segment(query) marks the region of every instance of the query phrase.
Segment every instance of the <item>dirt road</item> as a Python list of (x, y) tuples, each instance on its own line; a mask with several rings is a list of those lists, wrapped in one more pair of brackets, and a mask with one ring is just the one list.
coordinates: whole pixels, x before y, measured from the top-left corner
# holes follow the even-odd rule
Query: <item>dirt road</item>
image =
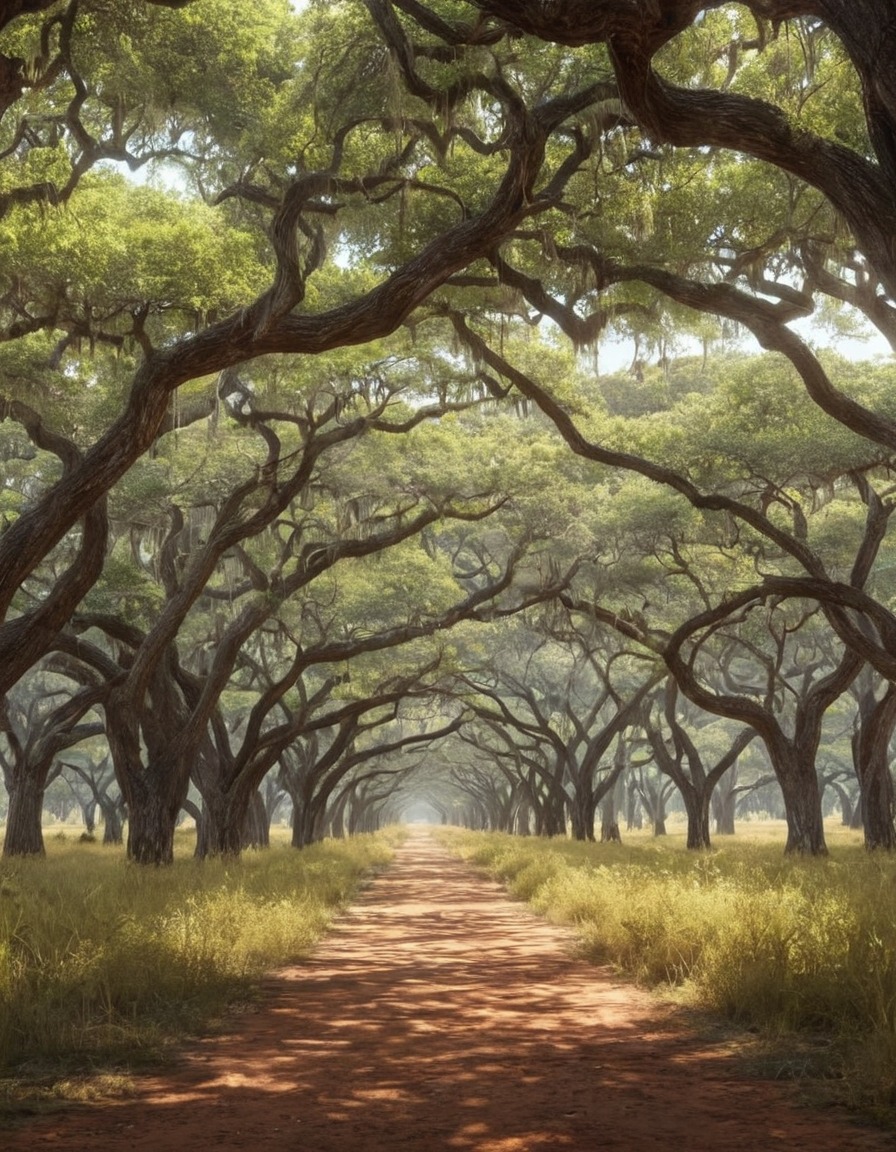
[(68, 1152), (286, 1150), (293, 1152), (432, 1152), (449, 1149), (483, 1152), (538, 1152), (542, 1149), (719, 1152), (875, 1152), (893, 1148), (892, 1137), (853, 1125), (839, 1112), (818, 1114), (790, 1105), (779, 1085), (739, 1079), (723, 1048), (685, 1034), (650, 997), (571, 957), (568, 933), (540, 921), (419, 832), (400, 850), (395, 865), (374, 882), (308, 961), (269, 980), (257, 1010), (234, 1019), (234, 1033), (195, 1045), (166, 1073), (139, 1081), (136, 1098), (61, 1113), (0, 1134), (6, 1152), (61, 1148)]

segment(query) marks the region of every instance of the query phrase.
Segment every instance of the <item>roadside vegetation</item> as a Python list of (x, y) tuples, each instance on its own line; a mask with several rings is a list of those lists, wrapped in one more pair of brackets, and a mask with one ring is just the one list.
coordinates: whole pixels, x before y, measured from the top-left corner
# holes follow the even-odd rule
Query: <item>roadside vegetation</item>
[(760, 1044), (777, 1055), (776, 1075), (817, 1079), (845, 1102), (891, 1119), (896, 1112), (896, 926), (892, 898), (896, 877), (896, 863), (891, 856), (864, 852), (858, 835), (832, 830), (829, 858), (781, 858), (779, 841), (726, 837), (715, 851), (698, 854), (685, 851), (682, 836), (630, 838), (625, 846), (445, 830), (440, 834), (451, 849), (504, 884), (511, 893), (554, 922), (575, 926), (586, 958), (612, 967), (693, 1007), (719, 1013), (756, 1034)]
[(392, 846), (402, 833), (392, 831), (324, 842), (297, 853), (286, 845), (244, 855), (238, 865), (220, 858), (199, 863), (191, 857), (192, 837), (184, 837), (172, 867), (160, 870), (123, 865), (120, 853), (72, 839), (49, 839), (46, 859), (0, 860), (0, 1105), (44, 1089), (66, 1097), (90, 1090), (91, 1082), (105, 1089), (136, 1063), (155, 1061), (174, 1043), (209, 1027), (231, 1007), (252, 998), (257, 981), (269, 970), (306, 957), (333, 918), (357, 892), (365, 877), (391, 860)]

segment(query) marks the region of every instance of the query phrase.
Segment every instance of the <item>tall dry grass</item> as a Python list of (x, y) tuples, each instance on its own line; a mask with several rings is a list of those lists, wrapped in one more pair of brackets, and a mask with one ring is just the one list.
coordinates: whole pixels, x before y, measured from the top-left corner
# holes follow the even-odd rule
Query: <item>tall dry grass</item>
[(30, 1077), (51, 1068), (101, 1067), (157, 1056), (167, 1045), (205, 1026), (231, 1004), (249, 996), (262, 973), (307, 955), (336, 912), (353, 896), (364, 876), (388, 863), (395, 834), (320, 843), (299, 853), (283, 844), (264, 852), (247, 853), (240, 862), (195, 861), (184, 854), (170, 868), (156, 869), (126, 864), (120, 853), (102, 846), (50, 839), (46, 859), (0, 861), (0, 1078)]
[(595, 962), (607, 963), (649, 985), (675, 987), (676, 996), (771, 1036), (811, 1036), (820, 1043), (812, 1067), (836, 1081), (851, 1103), (896, 1117), (896, 860), (864, 852), (855, 837), (836, 837), (829, 859), (784, 859), (781, 843), (732, 838), (710, 854), (687, 854), (681, 839), (664, 841), (643, 839), (621, 846), (450, 832), (445, 837), (453, 849), (503, 882), (509, 891), (551, 919), (576, 926), (585, 954)]

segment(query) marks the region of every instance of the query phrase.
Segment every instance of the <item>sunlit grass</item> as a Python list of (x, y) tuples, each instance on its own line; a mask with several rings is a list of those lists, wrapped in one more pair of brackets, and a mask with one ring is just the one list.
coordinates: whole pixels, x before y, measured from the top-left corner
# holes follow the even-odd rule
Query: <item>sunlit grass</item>
[(554, 921), (575, 925), (585, 954), (595, 962), (608, 964), (648, 985), (674, 988), (676, 997), (774, 1037), (807, 1035), (824, 1038), (825, 1075), (836, 1079), (851, 1102), (896, 1115), (896, 859), (866, 853), (857, 834), (832, 828), (827, 840), (832, 851), (828, 859), (784, 858), (780, 834), (721, 838), (712, 853), (686, 853), (683, 837), (630, 836), (622, 846), (447, 831), (440, 833), (454, 850), (504, 883), (511, 892)]
[(157, 1058), (169, 1045), (205, 1027), (234, 1003), (248, 999), (262, 974), (307, 955), (336, 912), (352, 898), (364, 876), (388, 863), (398, 832), (323, 843), (298, 852), (281, 843), (264, 852), (247, 852), (239, 862), (192, 860), (190, 839), (184, 835), (173, 867), (157, 869), (127, 864), (120, 850), (48, 836), (46, 859), (0, 860), (0, 1099), (18, 1094), (22, 1083), (54, 1075), (56, 1087), (65, 1075), (91, 1068), (106, 1073), (139, 1060)]

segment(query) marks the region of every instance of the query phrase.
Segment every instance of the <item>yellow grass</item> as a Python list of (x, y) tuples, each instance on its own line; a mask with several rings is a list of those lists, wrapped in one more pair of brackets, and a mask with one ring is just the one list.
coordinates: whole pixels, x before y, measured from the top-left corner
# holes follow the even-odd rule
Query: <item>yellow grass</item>
[(174, 866), (158, 869), (126, 864), (121, 851), (78, 841), (77, 835), (61, 840), (48, 836), (46, 859), (0, 860), (0, 1097), (20, 1094), (21, 1084), (48, 1076), (57, 1083), (66, 1076), (90, 1069), (109, 1074), (139, 1059), (154, 1059), (170, 1044), (206, 1026), (235, 1002), (248, 998), (264, 972), (307, 955), (336, 912), (351, 899), (365, 875), (389, 862), (396, 832), (321, 843), (299, 852), (281, 843), (264, 852), (247, 852), (240, 862), (193, 861), (191, 836), (182, 834)]
[(828, 831), (829, 859), (785, 859), (780, 827), (746, 825), (747, 835), (717, 839), (713, 852), (696, 854), (685, 851), (683, 834), (666, 837), (632, 836), (621, 846), (447, 831), (441, 833), (453, 849), (506, 884), (509, 891), (551, 919), (576, 926), (585, 954), (596, 962), (608, 963), (646, 984), (676, 989), (676, 996), (772, 1035), (813, 1035), (827, 1055), (823, 1074), (837, 1079), (851, 1101), (884, 1114), (896, 1109), (896, 859), (864, 852), (859, 835), (832, 825)]

